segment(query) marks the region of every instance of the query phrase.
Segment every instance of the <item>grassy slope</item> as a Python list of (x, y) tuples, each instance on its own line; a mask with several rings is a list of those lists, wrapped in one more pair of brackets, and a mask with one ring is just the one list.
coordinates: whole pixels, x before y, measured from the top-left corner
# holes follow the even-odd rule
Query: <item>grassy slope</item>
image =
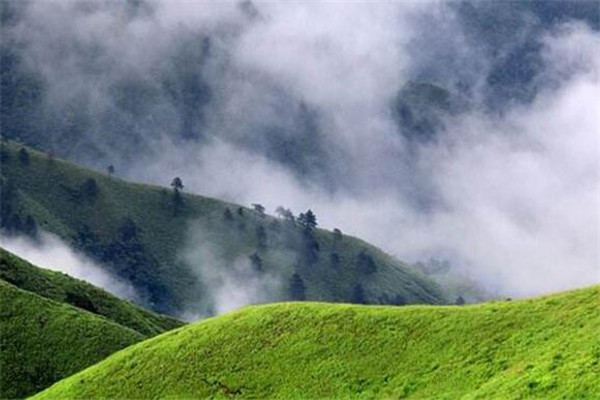
[[(363, 241), (349, 236), (336, 240), (331, 232), (317, 229), (315, 236), (320, 246), (317, 262), (313, 266), (303, 263), (297, 253), (302, 234), (299, 228), (272, 217), (260, 218), (255, 212), (244, 208), (242, 217), (236, 212), (238, 206), (202, 196), (184, 194), (185, 208), (180, 215), (174, 217), (171, 191), (160, 187), (130, 183), (100, 174), (64, 161), (53, 159), (45, 154), (29, 149), (30, 161), (29, 166), (19, 162), (18, 152), (22, 146), (7, 141), (3, 144), (2, 185), (8, 187), (8, 182), (17, 188), (13, 208), (23, 216), (32, 215), (41, 227), (73, 243), (87, 225), (95, 236), (94, 243), (108, 243), (119, 235), (119, 227), (127, 217), (137, 225), (144, 254), (152, 259), (153, 263), (133, 263), (112, 272), (122, 275), (130, 275), (139, 292), (140, 286), (149, 282), (154, 285), (153, 293), (166, 297), (152, 300), (160, 311), (175, 312), (186, 302), (198, 300), (200, 291), (195, 276), (177, 257), (186, 241), (191, 223), (204, 233), (204, 241), (216, 243), (220, 254), (233, 260), (239, 258), (246, 259), (256, 251), (263, 260), (264, 269), (268, 272), (276, 271), (282, 278), (289, 279), (296, 270), (306, 282), (308, 299), (330, 301), (349, 301), (355, 284), (362, 283), (369, 302), (378, 302), (383, 295), (392, 298), (399, 296), (408, 303), (440, 303), (445, 301), (439, 287), (426, 277)], [(73, 200), (73, 195), (89, 177), (97, 182), (99, 193), (95, 199)], [(360, 273), (355, 265), (359, 253), (365, 250), (372, 256), (377, 266), (377, 271), (367, 276)], [(259, 247), (256, 231), (259, 226), (265, 227), (268, 239), (266, 250)], [(233, 212), (233, 221), (225, 224), (223, 214), (227, 207)], [(330, 260), (333, 253), (339, 254), (339, 266), (333, 268)], [(286, 298), (282, 292), (277, 298)]]
[(36, 395), (35, 399), (92, 398), (281, 398), (425, 398), (448, 399), (596, 399), (600, 398), (600, 286), (530, 300), (498, 302), (469, 306), (417, 306), (397, 307), (342, 305), (315, 303), (287, 303), (251, 307), (175, 330), (132, 346)]
[(35, 293), (43, 297), (60, 302), (67, 303), (105, 317), (123, 326), (134, 330), (145, 336), (153, 336), (184, 324), (179, 321), (169, 317), (155, 314), (115, 297), (107, 292), (88, 283), (71, 277), (65, 274), (39, 268), (5, 250), (0, 247), (0, 279), (10, 283), (24, 290)]
[(182, 325), (180, 321), (146, 311), (89, 284), (60, 273), (39, 268), (0, 248), (0, 363), (0, 398), (20, 398), (41, 390), (53, 383), (82, 369), (131, 344)]
[(4, 281), (0, 280), (0, 368), (0, 398), (6, 399), (21, 398), (37, 392), (57, 381), (99, 361), (116, 351), (144, 339), (142, 334), (101, 317), (63, 303), (56, 302), (18, 288)]

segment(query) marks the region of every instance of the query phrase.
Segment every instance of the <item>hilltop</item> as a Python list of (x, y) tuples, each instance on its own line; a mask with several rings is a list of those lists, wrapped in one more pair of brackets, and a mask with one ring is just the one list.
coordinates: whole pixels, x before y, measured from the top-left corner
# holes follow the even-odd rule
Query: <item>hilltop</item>
[[(207, 260), (186, 258), (190, 248), (210, 247), (211, 256), (219, 262), (217, 270), (222, 272), (241, 262), (243, 273), (252, 277), (273, 276), (280, 284), (269, 288), (266, 301), (301, 299), (325, 301), (400, 304), (422, 303), (439, 304), (447, 301), (440, 287), (425, 275), (361, 240), (341, 233), (317, 229), (306, 230), (290, 219), (276, 218), (242, 206), (173, 189), (127, 182), (116, 177), (95, 172), (10, 141), (3, 141), (1, 151), (2, 227), (5, 231), (34, 235), (40, 229), (53, 233), (76, 249), (102, 264), (113, 274), (131, 283), (142, 299), (141, 304), (161, 312), (177, 316), (191, 304), (209, 314), (214, 301), (211, 297), (210, 283), (203, 280), (203, 273), (213, 267)], [(193, 232), (202, 232), (201, 239), (196, 238)]]
[(154, 314), (134, 306), (86, 283), (63, 274), (38, 268), (4, 250), (0, 249), (0, 341), (0, 398), (21, 398), (42, 390), (57, 381), (99, 361), (118, 350), (172, 328), (183, 324), (171, 318)]
[(596, 399), (600, 397), (600, 344), (597, 337), (600, 327), (600, 285), (530, 300), (509, 301), (467, 306), (370, 306), (311, 303), (286, 303), (250, 307), (175, 330), (132, 346), (36, 395), (33, 399), (112, 398), (262, 398), (283, 399), (310, 398), (379, 398), (496, 399), (519, 398), (555, 399)]

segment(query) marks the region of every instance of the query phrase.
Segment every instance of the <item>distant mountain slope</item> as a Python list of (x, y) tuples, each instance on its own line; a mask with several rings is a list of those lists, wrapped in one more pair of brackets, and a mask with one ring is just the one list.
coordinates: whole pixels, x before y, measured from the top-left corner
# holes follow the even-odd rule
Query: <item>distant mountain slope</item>
[(409, 82), (400, 90), (393, 103), (392, 111), (401, 133), (411, 145), (434, 141), (441, 132), (444, 118), (466, 111), (468, 107), (466, 100), (442, 87), (427, 82)]
[(46, 298), (71, 305), (102, 316), (123, 326), (132, 329), (145, 336), (152, 336), (183, 325), (181, 321), (165, 316), (155, 314), (116, 297), (88, 283), (71, 277), (65, 274), (39, 268), (0, 248), (0, 279), (12, 284), (22, 289), (39, 295)]
[(106, 319), (74, 307), (48, 299), (20, 289), (0, 279), (0, 325), (1, 329), (0, 342), (0, 399), (12, 399), (25, 397), (45, 388), (57, 381), (101, 360), (116, 351), (144, 339), (144, 335)]
[[(5, 140), (2, 144), (2, 229), (33, 234), (40, 228), (53, 233), (105, 266), (114, 274), (132, 283), (147, 305), (156, 310), (174, 315), (180, 313), (190, 304), (203, 304), (206, 310), (211, 309), (210, 283), (203, 280), (203, 273), (211, 268), (221, 273), (242, 261), (247, 274), (275, 276), (281, 285), (270, 288), (268, 301), (305, 297), (310, 300), (381, 303), (442, 303), (446, 301), (439, 287), (428, 278), (358, 238), (317, 229), (308, 233), (296, 223), (264, 215), (244, 207), (201, 196), (174, 193), (172, 189), (130, 183), (83, 168)], [(186, 260), (182, 251), (186, 246), (193, 249), (208, 246), (212, 257), (218, 261), (218, 268), (203, 259)], [(203, 234), (199, 239), (190, 234), (192, 229)], [(301, 288), (295, 294), (289, 287)]]
[(184, 327), (132, 346), (36, 395), (33, 399), (107, 399), (122, 398), (139, 399), (160, 398), (179, 399), (202, 398), (337, 399), (409, 398), (454, 399), (600, 399), (600, 286), (530, 300), (498, 302), (469, 306), (418, 306), (396, 307), (340, 305), (317, 303), (286, 303), (252, 307)]
[(179, 321), (151, 313), (113, 296), (96, 287), (63, 274), (38, 268), (0, 248), (0, 398), (22, 398), (45, 388), (51, 384), (100, 360), (117, 350), (183, 324)]

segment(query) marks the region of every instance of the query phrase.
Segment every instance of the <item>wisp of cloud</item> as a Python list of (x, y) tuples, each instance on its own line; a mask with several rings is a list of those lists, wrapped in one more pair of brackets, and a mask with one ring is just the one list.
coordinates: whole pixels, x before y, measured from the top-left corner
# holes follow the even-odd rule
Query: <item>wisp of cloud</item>
[(75, 251), (57, 237), (51, 234), (42, 232), (36, 240), (24, 236), (0, 235), (0, 246), (29, 262), (39, 267), (67, 274), (75, 278), (83, 280), (101, 288), (123, 299), (136, 300), (136, 292), (132, 285), (112, 275), (100, 266), (82, 254)]

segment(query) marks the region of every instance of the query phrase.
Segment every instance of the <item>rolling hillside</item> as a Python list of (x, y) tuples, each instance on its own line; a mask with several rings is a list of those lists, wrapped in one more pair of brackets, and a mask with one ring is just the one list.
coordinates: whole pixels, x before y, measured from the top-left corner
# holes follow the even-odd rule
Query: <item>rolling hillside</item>
[(0, 249), (0, 372), (0, 399), (21, 398), (42, 390), (51, 384), (84, 368), (129, 345), (183, 324), (174, 319), (154, 314), (134, 306), (86, 283), (63, 274), (38, 268), (4, 250)]
[(39, 268), (5, 250), (0, 247), (0, 279), (5, 281), (19, 288), (58, 302), (66, 303), (70, 305), (104, 317), (125, 327), (132, 329), (145, 336), (152, 336), (183, 325), (182, 322), (170, 317), (155, 314), (116, 297), (84, 281), (79, 280), (62, 273)]
[(529, 300), (498, 302), (469, 306), (410, 306), (404, 307), (287, 303), (250, 307), (175, 330), (132, 346), (34, 396), (35, 399), (110, 398), (264, 398), (283, 399), (310, 398), (335, 399), (348, 398), (525, 399), (598, 399), (600, 395), (600, 286)]
[[(269, 288), (268, 301), (303, 298), (322, 301), (399, 304), (412, 303), (444, 303), (446, 299), (439, 287), (428, 278), (360, 239), (319, 229), (308, 231), (295, 222), (281, 218), (275, 218), (247, 208), (213, 199), (155, 186), (129, 183), (117, 178), (97, 173), (9, 141), (2, 141), (2, 226), (5, 231), (34, 235), (40, 229), (56, 234), (68, 243), (104, 265), (112, 273), (132, 283), (146, 307), (176, 316), (192, 303), (210, 314), (212, 300), (209, 282), (203, 281), (203, 272), (214, 265), (202, 259), (186, 260), (182, 253), (187, 249), (209, 246), (212, 258), (218, 260), (218, 271), (224, 271), (242, 261), (249, 275), (274, 277), (282, 284)], [(199, 240), (190, 232), (203, 233)], [(301, 290), (289, 290), (293, 285)]]
[(103, 318), (74, 307), (47, 299), (32, 293), (20, 289), (0, 279), (0, 324), (2, 333), (0, 337), (0, 398), (9, 399), (25, 397), (45, 388), (51, 384), (84, 368), (127, 346), (144, 339), (142, 334)]

